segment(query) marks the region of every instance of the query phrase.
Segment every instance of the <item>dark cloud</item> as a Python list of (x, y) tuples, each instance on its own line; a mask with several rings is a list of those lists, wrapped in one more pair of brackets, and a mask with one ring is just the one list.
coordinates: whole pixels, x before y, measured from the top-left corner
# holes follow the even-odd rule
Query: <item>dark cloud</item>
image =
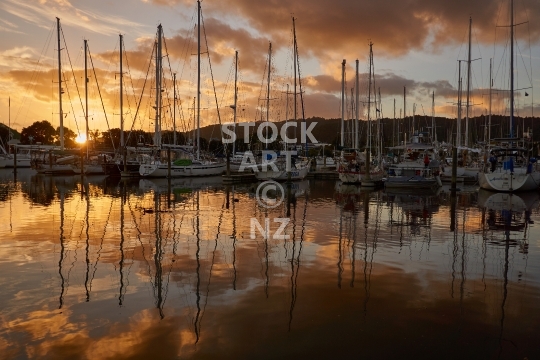
[[(491, 45), (494, 41), (495, 26), (508, 23), (507, 7), (499, 8), (501, 3), (488, 0), (471, 1), (459, 0), (454, 2), (426, 0), (408, 0), (396, 2), (392, 0), (370, 1), (340, 1), (338, 5), (330, 0), (300, 0), (292, 2), (284, 0), (260, 3), (255, 6), (251, 0), (235, 0), (227, 2), (218, 2), (203, 4), (210, 13), (228, 13), (232, 8), (254, 28), (262, 34), (273, 36), (277, 33), (288, 32), (291, 26), (291, 12), (297, 17), (297, 31), (300, 44), (300, 49), (323, 59), (333, 52), (347, 54), (371, 40), (380, 48), (383, 55), (389, 56), (402, 55), (414, 50), (437, 49), (449, 43), (462, 42), (467, 30), (469, 16), (472, 16), (475, 35), (478, 41)], [(516, 4), (516, 21), (522, 21), (534, 18), (540, 16), (540, 3)], [(540, 37), (540, 26), (531, 23), (531, 39), (537, 41)], [(528, 39), (528, 31), (517, 32), (518, 37)], [(498, 40), (503, 41), (505, 37), (501, 35)]]

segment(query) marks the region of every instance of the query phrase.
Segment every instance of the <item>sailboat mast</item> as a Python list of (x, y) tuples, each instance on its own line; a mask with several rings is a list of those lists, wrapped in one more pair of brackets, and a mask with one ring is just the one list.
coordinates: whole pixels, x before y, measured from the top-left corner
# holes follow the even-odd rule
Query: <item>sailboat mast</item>
[(456, 146), (459, 148), (461, 145), (461, 113), (462, 109), (461, 102), (462, 83), (461, 72), (461, 60), (458, 60), (458, 104), (457, 115)]
[(393, 102), (393, 114), (394, 114), (393, 118), (392, 131), (393, 129), (392, 140), (392, 145), (394, 148), (395, 144), (395, 137), (396, 133), (395, 129), (396, 125), (396, 101), (394, 97)]
[(295, 23), (295, 19), (296, 18), (292, 17), (293, 27), (293, 62), (294, 82), (294, 112), (294, 119), (296, 122), (297, 118), (297, 85), (296, 81), (297, 79), (297, 75), (296, 70), (297, 72), (296, 63), (296, 42)]
[[(305, 110), (304, 105), (302, 85), (300, 69), (299, 57), (298, 50), (298, 44), (296, 35), (295, 20), (296, 20), (293, 16), (293, 24), (294, 46), (294, 53), (295, 69), (294, 73), (295, 77), (295, 88), (296, 86), (296, 80), (298, 80), (300, 100), (301, 100), (302, 120), (303, 126), (306, 127)], [(307, 157), (308, 151), (307, 139), (306, 139), (304, 151)], [(297, 118), (296, 113), (296, 105), (297, 103), (295, 94), (295, 119)]]
[(488, 118), (489, 116), (488, 127), (488, 142), (492, 141), (491, 140), (491, 123), (492, 103), (492, 60), (490, 57), (490, 74), (489, 83), (490, 81), (489, 90), (489, 113)]
[(360, 60), (356, 59), (355, 83), (355, 105), (356, 103), (355, 110), (355, 122), (354, 143), (354, 148), (357, 149), (359, 148), (358, 138), (359, 132), (359, 61)]
[(195, 146), (196, 142), (196, 138), (195, 140), (196, 134), (196, 129), (195, 131), (196, 123), (196, 97), (193, 97), (193, 103), (192, 107), (193, 111), (193, 125), (194, 129), (192, 133), (192, 145)]
[(266, 117), (266, 121), (270, 121), (269, 117), (269, 113), (270, 93), (270, 87), (271, 73), (271, 69), (272, 63), (271, 65), (272, 48), (272, 44), (270, 41), (269, 46), (269, 54), (267, 79), (267, 92)]
[(201, 54), (200, 38), (201, 34), (200, 27), (200, 17), (201, 9), (200, 0), (197, 0), (198, 13), (198, 24), (197, 28), (198, 32), (197, 37), (197, 92), (197, 129), (196, 133), (197, 139), (197, 160), (200, 160), (200, 89), (201, 75), (200, 77), (201, 70), (200, 66)]
[(88, 114), (88, 85), (87, 64), (87, 51), (88, 47), (87, 45), (87, 41), (85, 38), (84, 43), (84, 64), (85, 92), (85, 115), (86, 137), (86, 157), (88, 160), (89, 156), (89, 149), (88, 145), (89, 137)]
[[(234, 100), (233, 115), (234, 131), (236, 135), (236, 131), (237, 111), (237, 90), (238, 92), (237, 83), (238, 62), (238, 51), (235, 51), (235, 72), (234, 93)], [(235, 153), (235, 142), (233, 142), (233, 157)]]
[(416, 134), (414, 127), (415, 126), (414, 119), (415, 121), (414, 116), (414, 115), (416, 112), (416, 103), (413, 103), (413, 122), (412, 133), (414, 137), (415, 132)]
[(381, 122), (382, 112), (382, 103), (381, 99), (380, 86), (378, 89), (378, 105), (375, 107), (380, 111), (376, 111), (377, 119), (377, 145), (378, 159), (379, 165), (382, 161), (381, 162), (382, 150), (382, 126)]
[(119, 33), (119, 40), (120, 44), (119, 49), (120, 71), (119, 75), (120, 83), (120, 97), (119, 101), (120, 107), (120, 146), (122, 150), (125, 146), (124, 131), (123, 108), (123, 56), (122, 58), (123, 52), (123, 35)]
[[(268, 63), (267, 85), (267, 90), (266, 117), (266, 121), (269, 121), (269, 112), (270, 94), (270, 90), (271, 70), (271, 64), (272, 48), (272, 44), (273, 43), (269, 42)], [(265, 149), (269, 148), (268, 147), (268, 140), (266, 136), (265, 138)]]
[[(371, 58), (372, 50), (372, 44), (370, 41), (369, 68), (368, 89), (368, 98), (367, 107), (368, 105), (367, 114), (367, 124), (368, 128), (366, 134), (367, 132), (367, 139), (366, 143), (367, 148), (366, 152), (371, 151), (371, 120), (370, 116), (371, 94), (371, 84), (372, 79), (371, 75), (372, 75), (371, 69), (372, 63), (372, 56)], [(357, 106), (358, 108), (358, 103)]]
[(471, 44), (472, 22), (472, 17), (470, 17), (469, 26), (469, 37), (468, 48), (467, 71), (467, 83), (466, 106), (466, 111), (465, 132), (464, 143), (465, 147), (469, 146), (468, 140), (469, 134), (469, 129), (468, 125), (469, 121), (470, 94), (471, 70)]
[(173, 73), (173, 144), (176, 145), (177, 143), (176, 123), (176, 102), (177, 98), (176, 89), (176, 73)]
[(432, 93), (432, 142), (436, 141), (436, 137), (435, 122), (434, 117), (435, 111), (434, 94), (434, 90)]
[(345, 69), (346, 61), (347, 60), (343, 59), (342, 66), (342, 76), (341, 103), (341, 132), (340, 134), (341, 146), (344, 147), (344, 127), (345, 107)]
[(158, 33), (156, 55), (156, 109), (155, 132), (155, 138), (156, 140), (154, 145), (161, 148), (161, 111), (162, 103), (161, 105), (162, 96), (161, 98), (162, 76), (162, 63), (161, 65), (162, 57), (162, 26), (161, 23), (158, 27)]
[(59, 132), (61, 150), (64, 150), (64, 134), (63, 122), (62, 99), (62, 87), (61, 70), (62, 72), (61, 65), (61, 58), (60, 35), (60, 20), (57, 16), (57, 33), (58, 55), (58, 72), (59, 106), (59, 120), (60, 134)]
[(513, 138), (513, 132), (514, 110), (514, 0), (511, 0), (511, 4), (510, 15), (511, 19), (510, 32), (510, 125), (509, 123), (510, 129), (510, 138)]
[(10, 97), (8, 97), (8, 153), (11, 153), (11, 148), (9, 144), (9, 142), (11, 139), (12, 134), (11, 130), (10, 117), (10, 110), (11, 108)]
[(406, 88), (404, 85), (403, 96), (404, 105), (403, 112), (403, 124), (402, 128), (404, 133), (404, 146), (406, 142), (406, 132), (405, 134), (406, 129), (406, 125), (405, 121), (406, 117)]

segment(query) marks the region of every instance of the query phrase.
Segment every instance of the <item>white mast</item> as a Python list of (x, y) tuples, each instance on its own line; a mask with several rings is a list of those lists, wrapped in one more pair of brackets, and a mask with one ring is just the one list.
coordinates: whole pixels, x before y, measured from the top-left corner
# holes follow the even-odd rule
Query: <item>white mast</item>
[(490, 74), (489, 83), (490, 81), (489, 90), (489, 112), (488, 119), (489, 117), (488, 126), (488, 144), (491, 140), (491, 123), (492, 103), (492, 60), (490, 57)]
[(394, 97), (393, 102), (393, 115), (394, 113), (393, 120), (393, 124), (392, 128), (393, 132), (392, 137), (392, 146), (395, 146), (395, 142), (396, 128), (395, 130), (396, 124), (396, 101)]
[(435, 111), (434, 94), (434, 90), (432, 93), (432, 142), (435, 142), (436, 140), (435, 119), (434, 121), (434, 118)]
[(357, 149), (359, 148), (358, 138), (359, 122), (359, 61), (360, 60), (356, 59), (355, 88), (355, 122), (354, 143), (354, 148)]
[[(84, 74), (85, 82), (85, 115), (86, 137), (86, 158), (88, 161), (89, 155), (89, 149), (88, 145), (89, 137), (88, 114), (88, 85), (87, 64), (87, 51), (88, 47), (87, 44), (87, 40), (84, 40), (84, 68), (85, 76)], [(80, 170), (84, 172), (84, 168)]]
[[(236, 131), (237, 111), (237, 82), (238, 62), (238, 51), (235, 51), (235, 73), (234, 92), (234, 96), (233, 115), (234, 131), (236, 135)], [(233, 157), (235, 153), (235, 142), (233, 142)]]
[[(271, 70), (271, 64), (272, 48), (272, 44), (273, 43), (269, 42), (268, 64), (267, 84), (267, 88), (266, 117), (266, 121), (270, 121), (269, 118), (269, 112), (270, 94), (270, 90)], [(268, 140), (266, 135), (265, 137), (265, 149), (269, 148), (268, 147)], [(296, 111), (295, 114), (296, 116)]]
[(124, 131), (123, 108), (123, 59), (122, 55), (123, 49), (123, 35), (119, 33), (120, 50), (119, 48), (120, 71), (119, 75), (120, 83), (120, 97), (119, 101), (120, 107), (120, 146), (122, 150), (122, 152), (125, 146)]
[(514, 0), (511, 0), (511, 9), (510, 14), (511, 18), (510, 33), (510, 50), (511, 48), (510, 55), (510, 125), (509, 123), (510, 129), (510, 138), (513, 138), (513, 132), (514, 110)]
[(176, 145), (177, 143), (176, 123), (176, 102), (177, 98), (176, 89), (176, 73), (173, 73), (173, 144)]
[(200, 160), (200, 81), (201, 83), (200, 75), (201, 71), (200, 66), (200, 57), (201, 53), (200, 48), (200, 13), (201, 11), (200, 0), (197, 0), (198, 14), (198, 24), (197, 29), (198, 27), (197, 54), (197, 129), (196, 133), (197, 141), (197, 160)]
[[(368, 105), (367, 114), (367, 128), (366, 135), (367, 133), (366, 150), (366, 160), (368, 157), (367, 153), (371, 151), (371, 120), (370, 116), (371, 94), (371, 79), (372, 81), (371, 74), (371, 55), (372, 43), (370, 42), (369, 68), (368, 89), (368, 98), (367, 107)], [(358, 70), (358, 65), (357, 68)], [(368, 161), (367, 159), (366, 162)]]
[(456, 140), (456, 146), (459, 148), (461, 145), (461, 113), (462, 109), (461, 102), (462, 83), (461, 74), (461, 60), (458, 60), (458, 102), (457, 106), (458, 106), (457, 112), (458, 110), (457, 119), (457, 128), (456, 133), (457, 131)]
[(468, 49), (467, 72), (467, 83), (466, 106), (466, 116), (465, 129), (464, 146), (467, 147), (469, 146), (468, 140), (469, 134), (469, 129), (468, 125), (469, 119), (470, 95), (471, 70), (471, 37), (472, 21), (472, 17), (470, 17), (469, 28), (469, 38)]
[(57, 32), (58, 54), (58, 76), (59, 98), (59, 123), (60, 135), (59, 133), (60, 140), (60, 144), (61, 150), (64, 150), (64, 131), (63, 122), (62, 99), (62, 93), (63, 93), (62, 89), (61, 68), (61, 58), (60, 35), (60, 20), (57, 16)]
[(344, 127), (345, 107), (345, 67), (346, 61), (347, 60), (343, 59), (342, 66), (342, 81), (341, 102), (341, 136), (340, 138), (341, 142), (341, 146), (344, 147)]
[(161, 48), (162, 28), (161, 23), (158, 27), (158, 33), (156, 45), (156, 54), (155, 58), (156, 68), (156, 98), (155, 102), (156, 108), (155, 122), (154, 131), (155, 131), (154, 138), (154, 145), (161, 148), (161, 82), (162, 74), (161, 63), (162, 57)]
[(407, 127), (406, 126), (405, 120), (406, 118), (406, 88), (404, 85), (403, 98), (404, 103), (403, 114), (403, 124), (402, 128), (404, 133), (404, 146), (406, 143), (406, 134), (405, 132)]

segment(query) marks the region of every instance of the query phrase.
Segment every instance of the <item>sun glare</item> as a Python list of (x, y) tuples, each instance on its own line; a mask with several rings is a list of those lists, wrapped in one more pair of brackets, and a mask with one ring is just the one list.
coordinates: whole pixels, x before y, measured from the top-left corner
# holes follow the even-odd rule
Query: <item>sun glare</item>
[(81, 134), (77, 136), (75, 140), (77, 143), (82, 144), (86, 142), (86, 136), (83, 134)]

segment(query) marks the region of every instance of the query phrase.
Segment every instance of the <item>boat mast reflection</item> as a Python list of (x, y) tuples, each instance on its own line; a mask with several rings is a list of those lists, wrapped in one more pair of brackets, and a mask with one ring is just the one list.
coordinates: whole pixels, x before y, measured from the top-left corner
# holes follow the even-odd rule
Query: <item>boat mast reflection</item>
[(154, 261), (156, 270), (155, 274), (154, 283), (154, 292), (156, 299), (156, 307), (158, 310), (161, 319), (165, 318), (163, 310), (164, 301), (162, 291), (163, 293), (162, 263), (164, 251), (163, 252), (161, 229), (162, 231), (161, 206), (160, 195), (155, 192), (154, 194), (155, 210), (154, 221), (156, 242), (155, 243)]
[[(483, 221), (482, 226), (483, 242), (493, 246), (504, 246), (503, 273), (503, 295), (501, 303), (501, 307), (500, 330), (498, 339), (499, 345), (499, 357), (501, 357), (503, 352), (503, 345), (505, 341), (511, 341), (504, 339), (504, 325), (506, 314), (506, 304), (508, 296), (509, 272), (510, 264), (509, 259), (510, 247), (517, 247), (519, 252), (527, 256), (528, 252), (528, 226), (533, 223), (530, 216), (532, 209), (538, 208), (540, 196), (537, 192), (519, 193), (515, 194), (501, 193), (492, 193), (482, 189), (479, 191), (478, 202), (483, 211)], [(521, 280), (520, 274), (517, 281)]]
[[(308, 194), (306, 191), (304, 198), (304, 204), (299, 245), (298, 254), (296, 254), (296, 217), (297, 203), (296, 196), (292, 195), (293, 199), (290, 201), (293, 206), (293, 228), (292, 245), (291, 268), (291, 301), (289, 315), (288, 331), (290, 332), (291, 330), (293, 318), (293, 314), (297, 299), (298, 278), (300, 267), (300, 260), (305, 234), (305, 229), (307, 213)], [(289, 195), (290, 191), (288, 191)]]
[(63, 192), (60, 192), (60, 250), (60, 257), (58, 265), (59, 269), (59, 274), (61, 281), (61, 292), (59, 298), (59, 309), (61, 309), (63, 305), (63, 300), (65, 288), (65, 279), (63, 275), (62, 269), (63, 265), (65, 248), (64, 239), (64, 210), (65, 212), (64, 206), (65, 196)]
[(89, 302), (90, 298), (89, 275), (90, 267), (89, 250), (90, 246), (89, 241), (89, 221), (90, 203), (89, 184), (82, 181), (81, 188), (81, 199), (84, 197), (86, 203), (85, 222), (85, 232), (86, 238), (85, 257), (86, 266), (85, 279), (85, 284), (86, 302)]
[(119, 272), (120, 276), (120, 286), (119, 290), (118, 303), (120, 307), (123, 305), (124, 295), (125, 294), (124, 289), (124, 275), (123, 270), (125, 258), (124, 254), (124, 250), (125, 234), (124, 235), (125, 227), (125, 218), (124, 207), (126, 200), (127, 196), (126, 192), (126, 188), (123, 183), (121, 187), (120, 210), (120, 243), (119, 247), (120, 253)]

